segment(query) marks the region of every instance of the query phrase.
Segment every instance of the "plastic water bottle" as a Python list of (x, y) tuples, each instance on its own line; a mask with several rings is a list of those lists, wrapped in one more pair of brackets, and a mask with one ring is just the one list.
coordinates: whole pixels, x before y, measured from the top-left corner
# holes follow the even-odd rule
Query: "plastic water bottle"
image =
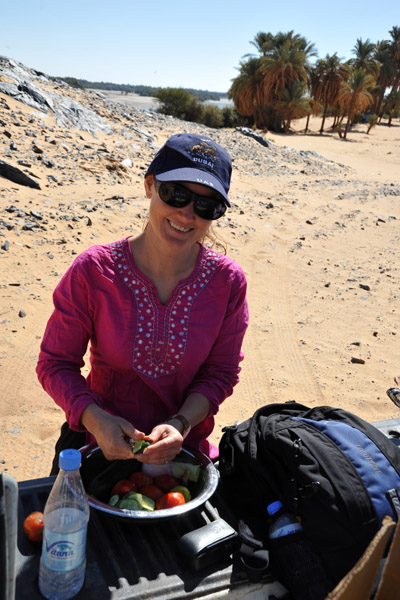
[(89, 517), (89, 508), (79, 469), (81, 464), (81, 455), (78, 450), (68, 449), (62, 451), (59, 456), (59, 463), (60, 471), (55, 481), (47, 501), (44, 512), (44, 531), (39, 574), (39, 588), (44, 597), (50, 600), (68, 600), (77, 594), (83, 585), (86, 566), (86, 545), (87, 525)]
[(303, 530), (301, 523), (297, 520), (296, 516), (291, 513), (284, 511), (282, 513), (283, 505), (281, 501), (275, 501), (267, 506), (267, 511), (270, 517), (277, 514), (277, 515), (272, 521), (269, 527), (268, 533), (270, 539), (277, 538), (297, 533)]
[(270, 555), (271, 567), (277, 578), (289, 591), (296, 600), (324, 600), (334, 586), (318, 552), (304, 535), (303, 527), (294, 514), (286, 511), (280, 501), (275, 501), (267, 506), (270, 522), (268, 531), (270, 542)]

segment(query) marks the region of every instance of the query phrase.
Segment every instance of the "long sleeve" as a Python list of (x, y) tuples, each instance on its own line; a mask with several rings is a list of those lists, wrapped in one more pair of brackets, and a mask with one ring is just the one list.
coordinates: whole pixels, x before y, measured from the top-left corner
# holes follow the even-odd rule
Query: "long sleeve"
[(249, 322), (248, 306), (246, 298), (246, 280), (242, 271), (238, 269), (230, 274), (229, 281), (225, 284), (230, 287), (230, 296), (224, 317), (216, 339), (209, 354), (199, 370), (192, 383), (187, 390), (186, 395), (195, 392), (199, 392), (206, 396), (210, 403), (210, 414), (216, 414), (220, 403), (232, 394), (234, 386), (239, 382), (240, 362), (245, 358), (241, 350), (243, 339)]
[(40, 382), (46, 391), (65, 412), (67, 420), (74, 429), (83, 430), (79, 422), (81, 414), (88, 404), (94, 402), (102, 405), (101, 397), (89, 388), (85, 379), (81, 373), (89, 340), (93, 334), (93, 321), (91, 317), (90, 294), (87, 284), (89, 278), (85, 276), (82, 261), (78, 259), (65, 274), (55, 289), (53, 296), (54, 310), (48, 322), (43, 339), (36, 370)]

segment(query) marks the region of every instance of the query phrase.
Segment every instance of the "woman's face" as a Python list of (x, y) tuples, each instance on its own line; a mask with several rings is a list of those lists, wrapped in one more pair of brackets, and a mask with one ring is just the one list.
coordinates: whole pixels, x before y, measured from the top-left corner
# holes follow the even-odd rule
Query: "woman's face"
[[(149, 225), (158, 238), (171, 247), (180, 248), (190, 247), (204, 238), (212, 222), (199, 217), (194, 211), (193, 202), (183, 207), (177, 208), (169, 205), (162, 201), (157, 192), (154, 177), (150, 176), (145, 179), (145, 188), (147, 197), (151, 200), (149, 211)], [(210, 197), (215, 196), (215, 192), (211, 188), (198, 184), (184, 182), (179, 184), (197, 194)]]

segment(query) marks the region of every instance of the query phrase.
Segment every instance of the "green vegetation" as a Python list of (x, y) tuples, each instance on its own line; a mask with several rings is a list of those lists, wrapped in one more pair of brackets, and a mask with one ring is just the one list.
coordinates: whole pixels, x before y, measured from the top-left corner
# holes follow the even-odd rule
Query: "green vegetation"
[(211, 128), (234, 127), (240, 124), (247, 124), (247, 119), (240, 116), (234, 108), (230, 106), (225, 107), (221, 109), (214, 105), (208, 104), (204, 104), (187, 90), (182, 88), (160, 88), (154, 95), (160, 102), (159, 112), (163, 114), (167, 114), (180, 119), (192, 122), (202, 123)]
[[(135, 93), (141, 96), (145, 96), (154, 97), (156, 92), (164, 88), (142, 85), (118, 84), (107, 82), (94, 82), (83, 79), (78, 79), (70, 77), (59, 77), (58, 79), (65, 81), (74, 87), (78, 87), (86, 89), (94, 89), (119, 92), (127, 94), (131, 93)], [(194, 96), (200, 101), (213, 100), (217, 101), (223, 97), (227, 97), (227, 93), (211, 92), (204, 90), (197, 90), (188, 88), (187, 91)]]
[(73, 77), (62, 77), (64, 78), (58, 77), (60, 78), (54, 78), (65, 82), (72, 87), (78, 89), (85, 89), (81, 82), (77, 79)]
[(295, 32), (273, 34), (262, 32), (257, 33), (252, 43), (259, 54), (243, 56), (238, 68), (239, 74), (233, 80), (227, 96), (233, 100), (237, 113), (251, 119), (254, 128), (277, 131), (288, 131), (292, 120), (307, 116), (307, 130), (309, 116), (320, 114), (322, 118), (320, 133), (324, 130), (326, 116), (334, 116), (333, 126), (342, 138), (346, 137), (359, 112), (365, 115), (365, 121), (371, 114), (377, 117), (368, 123), (387, 117), (389, 126), (393, 118), (400, 116), (400, 27), (394, 26), (389, 33), (392, 38), (375, 43), (358, 39), (353, 50), (355, 57), (344, 63), (336, 54), (330, 55), (311, 64), (311, 58), (316, 56), (314, 45)]

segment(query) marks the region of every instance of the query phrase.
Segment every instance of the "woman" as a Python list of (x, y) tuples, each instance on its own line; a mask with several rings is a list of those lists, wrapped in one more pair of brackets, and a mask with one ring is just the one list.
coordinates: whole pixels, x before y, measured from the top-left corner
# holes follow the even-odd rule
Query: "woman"
[[(73, 444), (79, 447), (85, 442), (77, 432), (85, 432), (87, 441), (96, 440), (108, 460), (133, 458), (129, 440), (148, 439), (153, 443), (137, 459), (145, 463), (162, 464), (172, 460), (180, 451), (183, 441), (215, 459), (218, 450), (206, 439), (214, 428), (214, 417), (221, 402), (231, 394), (238, 379), (242, 340), (248, 324), (245, 275), (236, 262), (202, 245), (212, 221), (222, 216), (230, 204), (228, 196), (232, 166), (229, 154), (220, 146), (208, 138), (191, 134), (179, 134), (171, 137), (154, 157), (145, 176), (145, 192), (150, 201), (148, 224), (142, 233), (110, 244), (93, 246), (78, 257), (61, 280), (54, 293), (54, 311), (47, 325), (37, 366), (37, 373), (42, 386), (65, 412), (68, 425), (64, 424), (56, 452)], [(91, 370), (86, 380), (81, 374), (85, 352), (90, 342)], [(58, 467), (55, 459), (52, 473)]]

